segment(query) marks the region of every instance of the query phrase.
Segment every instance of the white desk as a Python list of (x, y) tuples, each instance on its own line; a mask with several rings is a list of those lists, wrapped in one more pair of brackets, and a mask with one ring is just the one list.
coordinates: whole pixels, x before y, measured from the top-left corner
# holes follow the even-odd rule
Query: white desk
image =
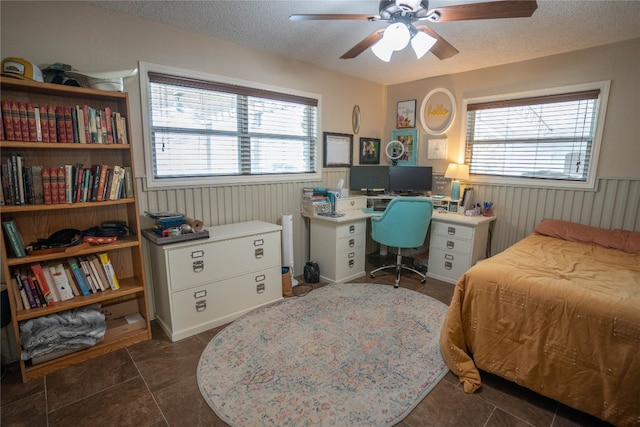
[[(343, 283), (365, 275), (367, 219), (373, 216), (381, 216), (385, 211), (374, 211), (366, 208), (368, 196), (356, 196), (339, 199), (336, 210), (345, 215), (335, 217), (302, 214), (310, 220), (310, 259), (319, 264), (321, 280), (331, 283)], [(497, 218), (493, 217), (475, 216), (471, 217), (456, 213), (445, 213), (434, 211), (429, 229), (430, 233), (429, 260), (427, 276), (455, 284), (460, 276), (478, 260), (484, 259), (490, 224)]]

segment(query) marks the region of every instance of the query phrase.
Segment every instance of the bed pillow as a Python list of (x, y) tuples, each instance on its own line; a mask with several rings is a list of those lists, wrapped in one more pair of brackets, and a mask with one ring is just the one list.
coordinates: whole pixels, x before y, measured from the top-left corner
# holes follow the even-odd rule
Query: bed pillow
[(620, 229), (610, 230), (561, 220), (551, 219), (543, 219), (533, 231), (539, 234), (559, 238), (569, 241), (588, 243), (592, 243), (600, 246), (622, 250), (631, 253), (640, 253), (640, 232), (634, 232)]

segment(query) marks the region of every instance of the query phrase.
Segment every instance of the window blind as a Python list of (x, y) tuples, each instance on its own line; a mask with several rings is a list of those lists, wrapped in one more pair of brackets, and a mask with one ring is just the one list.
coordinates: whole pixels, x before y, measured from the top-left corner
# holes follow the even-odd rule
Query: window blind
[(471, 103), (467, 105), (467, 120), (465, 162), (470, 165), (470, 174), (518, 178), (533, 178), (551, 180), (586, 181), (591, 163), (595, 129), (598, 112), (600, 90), (588, 90), (579, 92), (479, 103)]
[(170, 178), (306, 173), (315, 172), (317, 145), (317, 110), (318, 100), (284, 93), (149, 72), (149, 109), (154, 178)]

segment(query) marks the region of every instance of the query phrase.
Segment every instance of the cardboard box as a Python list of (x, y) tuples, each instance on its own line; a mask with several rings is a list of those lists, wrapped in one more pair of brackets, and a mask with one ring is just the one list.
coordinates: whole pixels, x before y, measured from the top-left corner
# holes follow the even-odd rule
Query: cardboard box
[(108, 322), (114, 319), (123, 317), (127, 315), (139, 312), (140, 311), (137, 298), (105, 306), (102, 307), (101, 311), (105, 316), (105, 320)]

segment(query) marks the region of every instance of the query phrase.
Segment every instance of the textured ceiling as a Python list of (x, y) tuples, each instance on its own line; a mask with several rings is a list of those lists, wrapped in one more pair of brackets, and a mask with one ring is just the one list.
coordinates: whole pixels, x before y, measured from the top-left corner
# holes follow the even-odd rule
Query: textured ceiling
[[(640, 1), (566, 0), (562, 1), (538, 0), (538, 8), (530, 18), (521, 18), (434, 23), (428, 25), (461, 52), (447, 60), (440, 60), (430, 53), (418, 61), (410, 48), (395, 53), (389, 63), (378, 60), (369, 49), (354, 59), (343, 60), (340, 56), (361, 40), (376, 30), (385, 27), (385, 23), (362, 21), (306, 21), (292, 22), (287, 18), (292, 14), (315, 13), (337, 13), (378, 14), (378, 1), (328, 0), (305, 1), (297, 0), (253, 0), (249, 1), (211, 0), (204, 1), (90, 1), (94, 5), (185, 30), (200, 33), (241, 45), (253, 47), (382, 84), (394, 84), (536, 58), (640, 37)], [(428, 8), (478, 2), (478, 0), (432, 0)]]

